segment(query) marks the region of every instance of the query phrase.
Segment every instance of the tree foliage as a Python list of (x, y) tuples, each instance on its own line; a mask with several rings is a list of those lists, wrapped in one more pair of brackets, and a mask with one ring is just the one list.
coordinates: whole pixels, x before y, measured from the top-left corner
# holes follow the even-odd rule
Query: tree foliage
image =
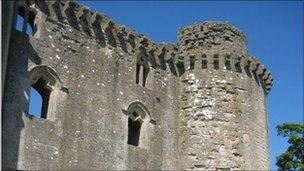
[(288, 137), (288, 143), (290, 144), (286, 151), (277, 157), (276, 160), (277, 160), (276, 165), (278, 166), (279, 170), (304, 170), (304, 136), (303, 138), (304, 132), (304, 125), (292, 123), (284, 123), (282, 124), (277, 126), (277, 131), (279, 136)]

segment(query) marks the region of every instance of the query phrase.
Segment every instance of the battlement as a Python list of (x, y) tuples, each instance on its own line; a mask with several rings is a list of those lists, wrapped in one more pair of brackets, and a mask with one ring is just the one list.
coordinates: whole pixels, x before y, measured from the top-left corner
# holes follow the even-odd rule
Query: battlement
[[(246, 49), (246, 39), (243, 32), (225, 22), (206, 22), (192, 25), (180, 30), (177, 44), (157, 43), (137, 32), (122, 25), (117, 24), (106, 15), (96, 12), (71, 0), (13, 0), (4, 2), (4, 22), (2, 26), (6, 51), (2, 57), (7, 61), (3, 68), (6, 73), (3, 86), (3, 143), (3, 167), (18, 170), (73, 170), (77, 169), (98, 170), (123, 170), (127, 169), (146, 170), (267, 170), (269, 162), (267, 122), (267, 95), (273, 84), (273, 77), (259, 60), (249, 54)], [(30, 106), (40, 103), (40, 113), (32, 112)], [(40, 96), (41, 102), (35, 101), (34, 89)]]
[[(187, 27), (180, 29), (178, 35), (178, 44), (158, 44), (141, 34), (122, 25), (116, 24), (107, 16), (101, 13), (90, 11), (88, 7), (83, 6), (73, 1), (18, 1), (18, 8), (23, 8), (22, 10), (25, 16), (27, 15), (34, 19), (38, 12), (42, 12), (50, 20), (57, 22), (62, 23), (71, 27), (75, 30), (93, 39), (99, 44), (104, 47), (109, 46), (120, 49), (137, 59), (137, 63), (142, 66), (153, 68), (168, 69), (176, 75), (182, 75), (186, 70), (197, 69), (220, 69), (231, 70), (237, 72), (243, 72), (250, 76), (257, 72), (256, 80), (264, 85), (267, 93), (268, 93), (273, 83), (273, 79), (270, 73), (265, 69), (263, 65), (254, 58), (248, 55), (246, 47), (247, 41), (243, 32), (227, 22), (209, 21), (201, 23), (196, 23)], [(258, 81), (260, 75), (262, 79)], [(35, 23), (34, 20), (29, 23)]]
[(206, 54), (208, 53), (201, 53), (199, 54), (187, 54), (184, 56), (179, 56), (178, 65), (183, 67), (184, 71), (188, 71), (194, 69), (200, 69), (205, 70), (203, 69), (216, 70), (224, 70), (231, 71), (244, 74), (253, 79), (261, 86), (264, 88), (266, 93), (268, 94), (273, 84), (273, 78), (271, 74), (264, 66), (261, 62), (254, 57), (247, 54), (245, 55), (238, 55), (226, 53), (224, 54), (212, 53)]
[(247, 53), (246, 45), (247, 43), (246, 38), (243, 32), (226, 22), (216, 22), (212, 21), (212, 22), (197, 23), (193, 25), (187, 27), (180, 30), (178, 35), (179, 41), (178, 45), (181, 52), (202, 51), (206, 52), (215, 51), (219, 51), (217, 52), (223, 51), (233, 53), (241, 54), (242, 55)]
[[(171, 44), (158, 44), (141, 34), (124, 26), (115, 23), (107, 16), (101, 13), (91, 11), (86, 7), (79, 4), (73, 1), (19, 1), (17, 6), (27, 13), (30, 11), (35, 15), (40, 12), (46, 15), (47, 19), (55, 22), (62, 23), (72, 28), (77, 32), (85, 35), (96, 41), (101, 47), (109, 46), (114, 48), (118, 48), (132, 56), (139, 58), (143, 61), (145, 60), (149, 67), (165, 69), (170, 65), (172, 69), (176, 70), (174, 63), (177, 50), (176, 46)], [(139, 56), (150, 56), (150, 58), (144, 58)], [(34, 20), (35, 16), (31, 18)], [(34, 24), (34, 21), (30, 22)]]

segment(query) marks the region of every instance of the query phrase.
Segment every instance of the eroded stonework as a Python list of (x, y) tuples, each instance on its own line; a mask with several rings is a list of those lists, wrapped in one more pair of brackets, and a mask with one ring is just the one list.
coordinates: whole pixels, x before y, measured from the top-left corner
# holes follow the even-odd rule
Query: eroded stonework
[[(7, 169), (36, 170), (71, 169), (99, 170), (128, 169), (182, 170), (187, 169), (212, 170), (269, 170), (269, 153), (267, 107), (267, 95), (271, 88), (273, 79), (268, 70), (255, 58), (248, 54), (246, 47), (247, 42), (244, 33), (225, 22), (206, 22), (192, 25), (179, 31), (179, 39), (177, 44), (159, 44), (132, 30), (113, 22), (105, 15), (92, 12), (87, 8), (72, 1), (2, 1), (5, 8), (2, 29), (6, 35), (3, 39), (2, 72), (5, 76), (2, 100), (2, 168)], [(31, 85), (41, 91), (46, 102), (45, 115), (41, 118), (32, 117), (28, 111)], [(23, 16), (25, 23), (21, 32), (15, 29), (17, 15)], [(26, 35), (26, 23), (33, 29), (33, 35)]]

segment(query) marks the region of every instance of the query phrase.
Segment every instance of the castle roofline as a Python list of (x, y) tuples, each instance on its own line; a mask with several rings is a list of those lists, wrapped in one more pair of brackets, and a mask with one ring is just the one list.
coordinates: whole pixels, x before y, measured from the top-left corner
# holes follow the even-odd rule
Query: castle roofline
[(179, 29), (178, 32), (179, 35), (183, 35), (184, 32), (188, 30), (199, 31), (205, 31), (210, 28), (213, 28), (214, 31), (216, 31), (216, 27), (218, 29), (225, 29), (230, 30), (235, 34), (241, 37), (245, 44), (247, 45), (247, 40), (245, 35), (243, 31), (236, 27), (232, 25), (231, 24), (229, 21), (213, 21), (209, 20), (211, 21), (195, 22), (190, 25)]

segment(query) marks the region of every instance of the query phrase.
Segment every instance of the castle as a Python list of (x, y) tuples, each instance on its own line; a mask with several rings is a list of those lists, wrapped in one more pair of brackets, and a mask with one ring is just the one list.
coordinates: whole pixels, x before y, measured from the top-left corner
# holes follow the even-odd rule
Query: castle
[[(206, 22), (192, 25), (178, 31), (178, 44), (158, 44), (143, 35), (121, 25), (115, 23), (108, 17), (99, 13), (93, 13), (87, 8), (72, 1), (39, 1), (27, 0), (15, 1), (2, 1), (2, 114), (2, 169), (39, 170), (71, 169), (92, 170), (138, 169), (173, 170), (195, 169), (202, 170), (268, 170), (270, 166), (269, 157), (267, 106), (267, 95), (273, 83), (272, 75), (257, 59), (248, 54), (246, 47), (247, 42), (243, 32), (225, 22)], [(30, 90), (31, 86), (37, 90), (42, 98), (41, 118), (32, 117), (29, 112)], [(23, 18), (23, 26), (21, 31), (16, 30), (17, 15)], [(32, 29), (33, 35), (27, 35), (27, 29)]]

